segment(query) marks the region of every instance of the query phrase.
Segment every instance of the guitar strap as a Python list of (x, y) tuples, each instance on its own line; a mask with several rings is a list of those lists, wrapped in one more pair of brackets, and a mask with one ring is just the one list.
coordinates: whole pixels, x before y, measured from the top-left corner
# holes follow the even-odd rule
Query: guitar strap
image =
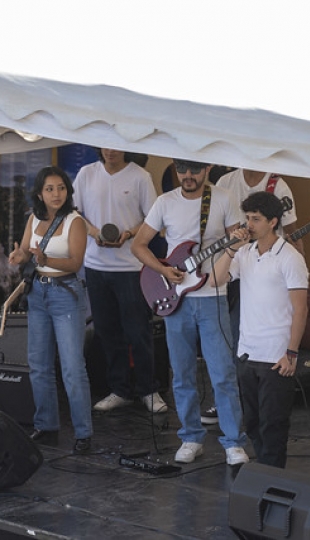
[[(33, 280), (35, 275), (37, 264), (35, 259), (35, 255), (32, 255), (28, 262), (23, 266), (22, 271), (22, 276), (25, 284), (24, 292), (20, 304), (26, 312), (26, 297), (31, 289)], [(60, 215), (55, 217), (42, 239), (39, 244), (40, 249), (41, 249), (43, 253), (50, 239), (63, 220), (65, 216), (64, 215)]]
[(50, 239), (59, 226), (63, 220), (65, 216), (63, 215), (59, 215), (54, 218), (54, 219), (47, 231), (43, 237), (39, 245), (39, 246), (43, 253)]
[[(65, 216), (63, 215), (59, 215), (54, 218), (54, 219), (43, 237), (39, 244), (39, 247), (43, 253), (50, 239), (59, 226), (63, 220)], [(35, 262), (35, 256), (33, 255), (30, 260), (30, 261)]]
[(210, 185), (206, 185), (202, 196), (201, 205), (200, 229), (200, 233), (201, 243), (202, 245), (202, 240), (206, 227), (209, 216), (210, 211), (211, 195), (211, 187)]
[(265, 191), (270, 193), (274, 193), (275, 188), (279, 178), (279, 176), (275, 174), (271, 174), (269, 178), (267, 184), (266, 189)]

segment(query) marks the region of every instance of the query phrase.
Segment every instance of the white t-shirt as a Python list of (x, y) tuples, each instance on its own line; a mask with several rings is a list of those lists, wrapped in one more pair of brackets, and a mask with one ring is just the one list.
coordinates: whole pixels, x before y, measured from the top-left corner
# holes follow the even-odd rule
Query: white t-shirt
[(231, 263), (230, 272), (232, 279), (240, 278), (240, 334), (238, 352), (238, 357), (247, 352), (250, 360), (261, 361), (275, 363), (284, 355), (288, 346), (290, 337), (292, 320), (292, 306), (289, 295), (289, 289), (308, 289), (308, 271), (303, 257), (294, 247), (280, 237), (269, 251), (260, 256), (257, 247), (257, 242), (246, 245), (239, 249)]
[[(156, 231), (166, 228), (166, 238), (168, 245), (168, 257), (174, 249), (182, 243), (189, 240), (197, 242), (199, 252), (200, 236), (201, 198), (191, 200), (183, 197), (181, 186), (158, 197), (146, 218), (145, 222)], [(203, 238), (201, 249), (206, 248), (226, 235), (225, 229), (238, 223), (238, 209), (234, 200), (231, 199), (229, 192), (216, 186), (211, 186), (211, 200), (209, 216)], [(196, 291), (188, 292), (186, 296), (215, 296), (217, 293), (216, 289), (212, 288), (206, 284)], [(209, 274), (211, 270), (211, 259), (207, 259), (202, 266), (202, 272)], [(220, 294), (226, 294), (226, 284), (218, 290)], [(220, 256), (216, 254), (215, 259)]]
[[(125, 230), (131, 229), (142, 223), (156, 198), (156, 192), (150, 174), (142, 168), (132, 162), (127, 164), (125, 168), (112, 175), (107, 172), (102, 162), (98, 161), (81, 168), (73, 184), (74, 190), (74, 201), (79, 211), (96, 227), (101, 229), (104, 224), (111, 223), (116, 225), (121, 233)], [(88, 236), (86, 252), (84, 262), (85, 266), (100, 271), (139, 271), (142, 265), (131, 252), (130, 248), (132, 241), (126, 241), (121, 248), (99, 247), (93, 238)]]
[[(63, 227), (62, 231), (60, 235), (56, 233), (50, 239), (48, 243), (44, 252), (48, 257), (55, 258), (69, 258), (69, 245), (68, 240), (70, 227), (74, 219), (83, 219), (76, 211), (73, 211), (64, 218), (63, 223)], [(39, 244), (42, 240), (42, 236), (40, 236), (35, 232), (40, 222), (40, 220), (33, 216), (32, 227), (32, 235), (30, 241), (30, 247), (35, 247), (37, 241)], [(54, 273), (56, 274), (62, 272), (62, 270), (58, 270), (47, 266), (42, 266), (44, 267), (40, 267), (40, 271), (47, 273)]]
[[(266, 191), (268, 180), (271, 175), (270, 173), (266, 173), (261, 181), (255, 187), (250, 187), (246, 182), (244, 178), (243, 169), (237, 169), (221, 177), (218, 181), (216, 185), (231, 191), (239, 204), (240, 214), (240, 223), (245, 223), (245, 215), (240, 207), (241, 203), (251, 194), (262, 191)], [(278, 231), (281, 236), (284, 236), (282, 226), (288, 225), (297, 221), (295, 206), (292, 193), (289, 187), (283, 179), (279, 177), (275, 187), (274, 193), (280, 200), (285, 196), (289, 197), (292, 201), (293, 206), (291, 210), (284, 213)]]

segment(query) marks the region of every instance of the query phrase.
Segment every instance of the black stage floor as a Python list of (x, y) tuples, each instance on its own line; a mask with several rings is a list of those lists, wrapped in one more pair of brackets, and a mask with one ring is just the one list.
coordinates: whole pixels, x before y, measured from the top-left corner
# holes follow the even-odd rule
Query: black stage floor
[[(73, 456), (71, 452), (73, 440), (73, 434), (66, 401), (60, 387), (62, 423), (59, 446), (55, 448), (40, 446), (44, 459), (43, 464), (22, 486), (0, 491), (0, 540), (26, 537), (40, 539), (118, 539), (122, 538), (138, 540), (197, 539), (223, 540), (237, 537), (229, 526), (229, 503), (230, 491), (239, 469), (226, 466), (224, 452), (217, 439), (220, 433), (217, 425), (209, 427), (203, 454), (192, 464), (185, 465), (179, 470), (155, 475), (143, 470), (127, 467), (120, 464), (121, 455), (141, 455), (135, 460), (145, 465), (176, 465), (172, 459), (180, 443), (176, 434), (179, 424), (175, 411), (171, 390), (162, 395), (169, 405), (168, 413), (151, 416), (138, 400), (134, 405), (107, 413), (95, 413), (93, 417), (94, 422), (93, 453), (88, 456)], [(297, 389), (289, 443), (287, 471), (301, 471), (310, 478), (309, 440), (310, 434), (310, 417), (304, 399), (308, 396)], [(210, 387), (207, 376), (200, 367), (198, 374), (201, 394), (202, 408), (210, 404)], [(254, 462), (253, 449), (248, 444), (247, 451)]]

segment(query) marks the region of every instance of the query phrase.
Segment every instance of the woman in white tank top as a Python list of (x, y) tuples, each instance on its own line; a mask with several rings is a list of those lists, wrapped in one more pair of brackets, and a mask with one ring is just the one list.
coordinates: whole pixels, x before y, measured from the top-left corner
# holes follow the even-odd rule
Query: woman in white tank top
[[(76, 274), (82, 265), (86, 246), (86, 226), (83, 218), (74, 210), (72, 197), (73, 191), (70, 179), (62, 169), (50, 166), (42, 169), (36, 177), (32, 194), (33, 211), (28, 220), (20, 247), (16, 241), (9, 259), (9, 263), (23, 265), (33, 257), (37, 265), (35, 277), (28, 298), (28, 360), (35, 405), (34, 428), (31, 438), (41, 444), (57, 444), (60, 425), (55, 367), (56, 355), (59, 359), (65, 388), (67, 393), (75, 435), (74, 453), (85, 454), (90, 452), (92, 431), (90, 388), (83, 354), (86, 310), (85, 286)], [(52, 236), (43, 252), (39, 245), (54, 219), (58, 215), (65, 216)]]

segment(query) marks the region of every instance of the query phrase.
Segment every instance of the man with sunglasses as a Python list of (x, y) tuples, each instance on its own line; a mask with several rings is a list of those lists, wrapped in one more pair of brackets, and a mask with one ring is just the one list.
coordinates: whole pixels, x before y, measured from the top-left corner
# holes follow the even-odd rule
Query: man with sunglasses
[[(220, 426), (223, 433), (219, 440), (226, 452), (226, 461), (230, 466), (247, 462), (248, 458), (243, 448), (246, 442), (246, 436), (241, 431), (242, 415), (235, 369), (230, 348), (231, 339), (230, 326), (225, 286), (214, 291), (206, 282), (201, 287), (186, 294), (175, 311), (165, 318), (166, 332), (170, 361), (173, 372), (173, 389), (176, 407), (181, 426), (178, 432), (182, 444), (175, 456), (175, 461), (189, 463), (202, 453), (206, 430), (201, 424), (199, 395), (197, 385), (197, 341), (199, 336), (203, 355), (206, 360), (208, 370), (214, 391), (220, 419)], [(185, 241), (192, 241), (203, 249), (207, 247), (235, 229), (238, 224), (238, 208), (227, 191), (210, 184), (208, 177), (211, 166), (209, 164), (177, 159), (174, 162), (180, 186), (173, 190), (158, 197), (133, 241), (132, 251), (142, 263), (160, 274), (164, 279), (173, 284), (181, 284), (186, 274), (177, 267), (164, 265), (153, 254), (148, 247), (149, 243), (158, 231), (165, 228), (168, 247), (168, 256)], [(206, 225), (201, 237), (203, 200), (207, 191), (211, 197), (206, 213)], [(207, 259), (202, 265), (201, 272), (207, 274), (211, 272), (211, 260)]]

